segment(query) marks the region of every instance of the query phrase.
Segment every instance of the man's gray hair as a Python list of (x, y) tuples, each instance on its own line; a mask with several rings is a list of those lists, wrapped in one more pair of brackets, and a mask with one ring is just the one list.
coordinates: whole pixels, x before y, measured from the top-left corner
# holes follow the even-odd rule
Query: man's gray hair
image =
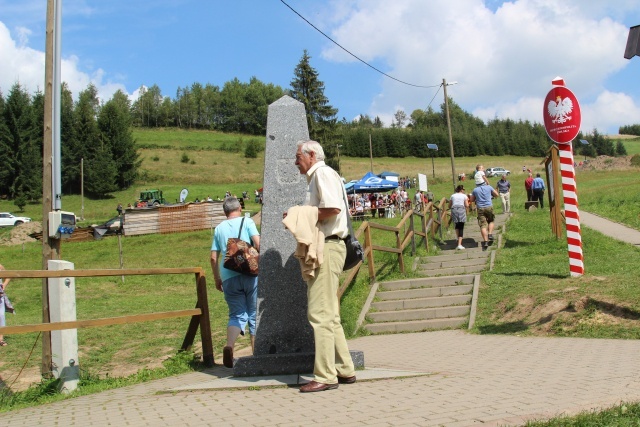
[(301, 152), (308, 155), (309, 153), (314, 152), (315, 156), (318, 161), (323, 161), (325, 158), (324, 152), (322, 147), (317, 141), (309, 140), (303, 141), (298, 141), (297, 145), (301, 150)]
[(237, 198), (235, 197), (227, 197), (224, 199), (223, 206), (223, 210), (225, 214), (225, 216), (227, 216), (231, 213), (241, 209), (241, 205)]

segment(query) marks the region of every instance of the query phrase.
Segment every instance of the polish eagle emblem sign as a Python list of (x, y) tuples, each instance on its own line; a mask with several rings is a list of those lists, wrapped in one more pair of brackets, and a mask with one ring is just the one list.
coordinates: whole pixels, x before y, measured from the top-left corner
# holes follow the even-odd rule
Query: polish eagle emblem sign
[(552, 81), (553, 87), (546, 96), (543, 108), (544, 123), (548, 136), (555, 142), (561, 144), (570, 143), (579, 133), (581, 121), (581, 115), (578, 101), (574, 94), (567, 88), (564, 85), (563, 79), (558, 77)]

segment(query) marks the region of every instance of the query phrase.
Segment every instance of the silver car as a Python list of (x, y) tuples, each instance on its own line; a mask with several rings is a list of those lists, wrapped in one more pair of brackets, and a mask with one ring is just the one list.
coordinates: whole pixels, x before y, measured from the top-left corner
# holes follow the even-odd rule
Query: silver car
[(31, 218), (25, 217), (19, 217), (15, 216), (10, 213), (6, 212), (0, 212), (0, 226), (14, 226), (19, 225), (23, 223), (31, 222)]
[(510, 175), (510, 171), (505, 169), (501, 167), (491, 167), (493, 168), (488, 168), (485, 173), (487, 177), (492, 177), (496, 176), (499, 177), (503, 175), (509, 176)]

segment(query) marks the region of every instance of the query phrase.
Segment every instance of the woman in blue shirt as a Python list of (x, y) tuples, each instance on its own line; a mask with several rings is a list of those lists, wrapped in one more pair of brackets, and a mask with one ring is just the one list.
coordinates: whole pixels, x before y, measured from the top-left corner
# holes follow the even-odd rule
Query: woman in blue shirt
[(227, 251), (227, 242), (229, 238), (237, 238), (242, 224), (240, 239), (250, 243), (259, 251), (260, 241), (259, 233), (253, 220), (247, 217), (243, 219), (241, 205), (236, 197), (227, 197), (223, 203), (223, 210), (227, 218), (216, 227), (212, 244), (210, 261), (217, 290), (222, 291), (229, 308), (229, 319), (227, 329), (227, 343), (223, 350), (223, 365), (229, 368), (233, 368), (233, 351), (235, 342), (239, 335), (243, 334), (248, 323), (253, 352), (255, 340), (257, 302), (257, 277), (243, 274), (224, 268), (223, 264), (225, 255)]

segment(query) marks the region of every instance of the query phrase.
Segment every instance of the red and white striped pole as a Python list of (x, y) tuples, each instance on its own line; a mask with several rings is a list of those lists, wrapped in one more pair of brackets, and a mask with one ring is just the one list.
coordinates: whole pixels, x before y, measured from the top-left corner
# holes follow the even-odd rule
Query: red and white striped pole
[(580, 219), (578, 207), (577, 189), (576, 185), (575, 176), (574, 159), (572, 149), (572, 144), (558, 144), (560, 162), (560, 166), (565, 212), (570, 271), (571, 276), (582, 276), (584, 271)]
[(581, 232), (576, 188), (574, 162), (572, 147), (572, 141), (579, 132), (581, 121), (581, 115), (579, 103), (575, 96), (565, 85), (564, 81), (560, 76), (552, 80), (552, 88), (544, 99), (543, 110), (544, 124), (548, 135), (557, 144), (559, 152), (566, 223), (570, 271), (571, 276), (580, 276), (584, 274)]

